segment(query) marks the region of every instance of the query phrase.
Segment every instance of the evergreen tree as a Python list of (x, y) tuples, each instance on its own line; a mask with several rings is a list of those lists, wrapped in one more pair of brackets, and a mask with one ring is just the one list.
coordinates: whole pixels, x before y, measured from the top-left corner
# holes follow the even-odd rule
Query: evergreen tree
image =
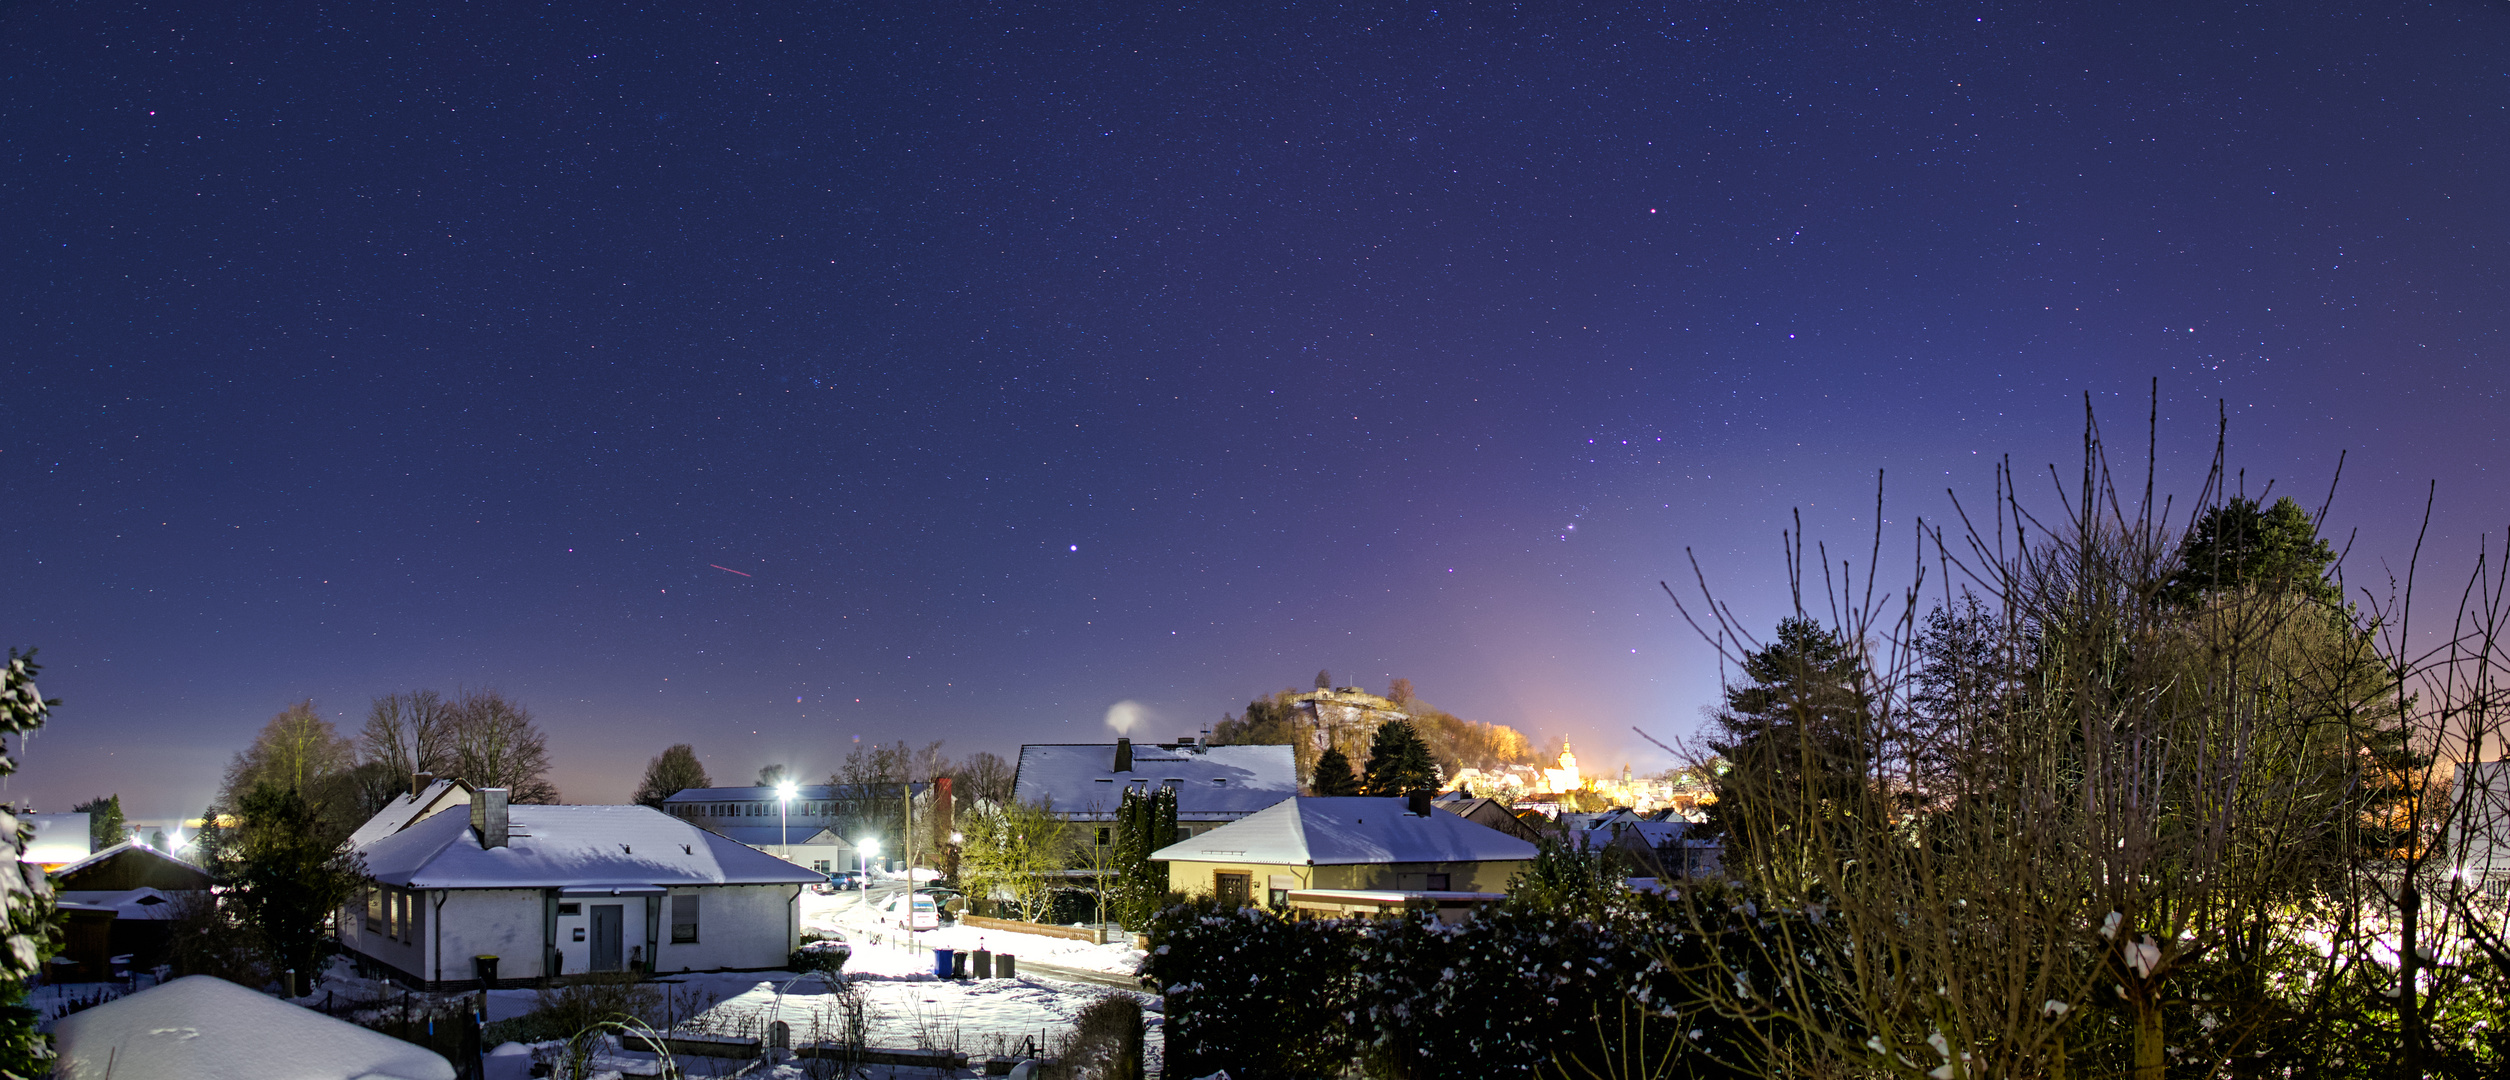
[(1365, 793), (1369, 795), (1399, 796), (1416, 789), (1437, 787), (1440, 779), (1437, 767), (1427, 745), (1408, 721), (1392, 720), (1380, 725), (1374, 735), (1365, 769)]
[[(0, 833), (0, 870), (0, 921), (10, 948), (0, 950), (0, 1075), (30, 1077), (51, 1075), (47, 1038), (36, 1030), (37, 1014), (23, 1004), (31, 982), (58, 948), (54, 904), (41, 866), (18, 859), (34, 838), (31, 824), (19, 820), (10, 832)], [(21, 656), (12, 648), (0, 673), (0, 735), (24, 736), (42, 727), (57, 700), (43, 699), (33, 679), (39, 671), (32, 650)], [(16, 760), (0, 749), (0, 777), (16, 771)]]
[(2308, 515), (2292, 498), (2284, 497), (2264, 509), (2254, 500), (2236, 496), (2200, 515), (2180, 544), (2177, 570), (2163, 586), (2165, 600), (2189, 606), (2205, 595), (2247, 587), (2264, 592), (2290, 592), (2340, 608), (2344, 603), (2336, 585), (2324, 576), (2336, 555)]
[(1812, 816), (1841, 806), (1863, 781), (1856, 737), (1866, 706), (1862, 660), (1832, 633), (1800, 615), (1780, 622), (1775, 643), (1746, 654), (1741, 665), (1744, 682), (1727, 688), (1707, 747), (1730, 764), (1716, 780), (1716, 801), (1709, 807), (1706, 834), (1723, 836), (1728, 858), (1772, 856), (1787, 843), (1801, 841)]
[(1348, 759), (1339, 748), (1328, 748), (1320, 755), (1315, 766), (1311, 790), (1317, 796), (1351, 796), (1361, 794), (1361, 787)]
[(273, 781), (265, 781), (245, 795), (236, 809), (239, 824), (230, 832), (202, 832), (203, 849), (222, 892), (220, 902), (234, 905), (239, 919), (254, 929), (267, 950), (275, 973), (293, 970), (309, 984), (329, 948), (324, 926), (329, 917), (344, 906), (364, 880), (363, 864), (344, 840), (331, 840), (321, 827), (321, 812), (298, 792)]
[(652, 760), (632, 801), (649, 807), (660, 808), (669, 797), (683, 790), (712, 786), (710, 779), (690, 744), (674, 744)]
[(1151, 917), (1157, 913), (1169, 890), (1165, 863), (1152, 861), (1151, 854), (1175, 842), (1177, 811), (1176, 790), (1166, 785), (1146, 794), (1127, 787), (1117, 810), (1115, 847), (1110, 870), (1116, 880), (1111, 897), (1119, 924), (1137, 931), (1147, 926)]
[(89, 813), (90, 819), (91, 851), (101, 851), (125, 840), (128, 826), (117, 794), (98, 798), (73, 806), (73, 812)]

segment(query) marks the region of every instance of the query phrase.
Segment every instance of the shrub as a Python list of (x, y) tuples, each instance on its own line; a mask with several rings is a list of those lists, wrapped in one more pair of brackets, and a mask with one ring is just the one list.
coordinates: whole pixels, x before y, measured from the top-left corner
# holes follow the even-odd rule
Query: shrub
[(1151, 921), (1142, 973), (1147, 984), (1159, 987), (1166, 997), (1165, 1073), (1194, 1077), (1223, 1069), (1240, 1080), (1340, 1075), (1356, 1055), (1345, 1014), (1351, 1008), (1358, 922), (1339, 920), (1290, 922), (1260, 908), (1224, 908), (1209, 898), (1162, 909)]
[(607, 973), (575, 977), (562, 984), (540, 990), (534, 1011), (522, 1016), (488, 1025), (489, 1046), (503, 1041), (534, 1042), (568, 1039), (602, 1021), (628, 1021), (651, 1022), (662, 1004), (662, 992), (652, 984), (641, 982), (632, 973)]
[(1074, 1028), (1055, 1050), (1056, 1067), (1047, 1074), (1053, 1080), (1143, 1080), (1145, 1025), (1141, 1005), (1128, 995), (1114, 994), (1099, 999), (1077, 1015)]

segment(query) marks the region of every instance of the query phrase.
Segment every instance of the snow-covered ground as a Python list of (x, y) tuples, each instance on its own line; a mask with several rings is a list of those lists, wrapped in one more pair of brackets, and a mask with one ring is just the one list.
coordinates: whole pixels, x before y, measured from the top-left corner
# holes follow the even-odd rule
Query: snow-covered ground
[[(859, 892), (826, 896), (804, 893), (801, 914), (804, 927), (841, 933), (856, 946), (857, 960), (848, 964), (848, 970), (870, 970), (859, 966), (863, 962), (880, 962), (865, 956), (862, 945), (875, 939), (881, 942), (912, 940), (919, 949), (987, 950), (1070, 969), (1126, 978), (1132, 977), (1145, 953), (1126, 943), (1093, 944), (1088, 941), (956, 926), (913, 932), (881, 923), (874, 903), (866, 903)], [(932, 962), (929, 956), (918, 951), (924, 971), (929, 971)]]
[[(1148, 1056), (1155, 1071), (1161, 1045), (1160, 999), (1152, 995), (1053, 978), (1024, 965), (1018, 978), (954, 981), (934, 977), (933, 948), (984, 949), (1036, 962), (1129, 980), (1143, 953), (1130, 947), (953, 926), (914, 933), (880, 923), (875, 905), (896, 892), (896, 884), (869, 893), (803, 894), (803, 926), (842, 935), (853, 949), (843, 977), (861, 999), (866, 1045), (887, 1049), (948, 1049), (973, 1056), (1050, 1049), (1067, 1035), (1080, 1012), (1104, 996), (1122, 994), (1144, 1004)], [(666, 974), (651, 983), (669, 1000), (668, 1019), (679, 1033), (759, 1037), (775, 1019), (788, 1023), (795, 1044), (841, 1039), (847, 1026), (840, 997), (821, 976), (754, 972)], [(339, 962), (304, 1004), (321, 1005), (326, 992), (343, 1001), (397, 1001), (402, 991), (388, 984), (358, 978)], [(549, 1055), (557, 1044), (515, 1045), (490, 1060), (489, 1080), (525, 1080), (536, 1050)], [(491, 990), (487, 1018), (493, 1021), (521, 1016), (538, 1008), (538, 990)], [(596, 1070), (630, 1077), (652, 1074), (654, 1055), (620, 1051), (614, 1044), (596, 1060)], [(682, 1056), (677, 1063), (689, 1076), (731, 1075), (756, 1061)], [(827, 1067), (804, 1061), (746, 1075), (790, 1080), (827, 1075)], [(906, 1067), (875, 1067), (869, 1075), (877, 1080), (977, 1075)], [(466, 1005), (478, 999), (475, 993), (439, 996)]]

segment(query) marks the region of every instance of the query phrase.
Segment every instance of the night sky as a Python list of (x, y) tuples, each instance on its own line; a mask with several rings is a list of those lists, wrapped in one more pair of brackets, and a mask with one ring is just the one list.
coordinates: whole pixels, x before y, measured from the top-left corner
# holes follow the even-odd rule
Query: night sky
[(1786, 604), (1779, 537), (1790, 516), (1862, 560), (1882, 470), (1896, 568), (1916, 521), (1989, 496), (1993, 459), (2072, 470), (2086, 393), (2132, 458), (2158, 377), (2162, 484), (2192, 494), (2225, 403), (2234, 464), (2315, 506), (2350, 451), (2329, 519), (2360, 585), (2403, 565), (2431, 480), (2440, 505), (2426, 557), (2456, 568), (2510, 520), (2498, 460), (2510, 277), (2510, 4), (1685, 4), (1568, 13), (1552, 5), (746, 6), (52, 3), (0, 9), (0, 642), (39, 647), (59, 709), (7, 794), (45, 809), (115, 790), (135, 817), (199, 812), (229, 758), (270, 715), (308, 696), (352, 732), (377, 693), (500, 687), (540, 716), (568, 799), (621, 801), (663, 745), (691, 741), (725, 781), (777, 760), (824, 774), (858, 737), (1014, 753), (1021, 742), (1106, 740), (1109, 707), (1137, 701), (1149, 737), (1183, 735), (1320, 669), (1379, 690), (1396, 674), (1452, 712), (1574, 742), (1589, 765), (1666, 765), (1629, 728), (1685, 736), (1715, 695), (1716, 661), (1656, 585), (1688, 579), (1687, 547), (1749, 622), (1773, 623)]

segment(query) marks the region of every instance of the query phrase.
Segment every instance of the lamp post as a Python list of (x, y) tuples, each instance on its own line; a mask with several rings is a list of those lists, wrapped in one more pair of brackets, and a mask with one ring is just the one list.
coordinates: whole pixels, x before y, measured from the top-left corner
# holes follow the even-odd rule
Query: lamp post
[(798, 789), (790, 780), (777, 783), (776, 789), (779, 799), (779, 839), (783, 857), (790, 862), (788, 821), (789, 819), (789, 804)]

